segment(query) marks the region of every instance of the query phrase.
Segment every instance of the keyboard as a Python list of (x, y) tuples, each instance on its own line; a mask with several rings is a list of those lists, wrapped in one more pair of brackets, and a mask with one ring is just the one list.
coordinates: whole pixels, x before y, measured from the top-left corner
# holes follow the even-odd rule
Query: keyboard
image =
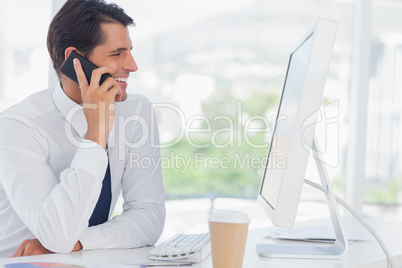
[(204, 233), (200, 234), (177, 234), (164, 242), (158, 245), (149, 252), (149, 259), (154, 260), (180, 260), (190, 262), (201, 262), (206, 256), (210, 254), (211, 250), (210, 243), (210, 238), (209, 233)]

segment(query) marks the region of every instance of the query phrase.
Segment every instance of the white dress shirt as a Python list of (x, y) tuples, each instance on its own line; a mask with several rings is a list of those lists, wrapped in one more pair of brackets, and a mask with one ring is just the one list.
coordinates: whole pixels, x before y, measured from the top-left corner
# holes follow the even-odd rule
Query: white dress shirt
[(112, 199), (109, 219), (120, 193), (124, 200), (123, 213), (98, 226), (88, 227), (88, 221), (98, 200), (107, 166), (108, 157), (106, 151), (97, 143), (84, 139), (87, 129), (87, 124), (82, 107), (70, 99), (59, 85), (54, 88), (48, 89), (32, 95), (20, 103), (8, 109), (0, 115), (0, 257), (9, 257), (25, 239), (36, 238), (49, 250), (60, 253), (70, 252), (77, 241), (81, 242), (84, 249), (117, 248), (129, 248), (155, 244), (163, 229), (165, 218), (164, 192), (160, 159), (159, 139), (157, 125), (152, 105), (146, 98), (140, 95), (129, 95), (127, 101), (116, 103), (116, 114), (113, 127), (108, 140), (108, 151), (111, 174)]

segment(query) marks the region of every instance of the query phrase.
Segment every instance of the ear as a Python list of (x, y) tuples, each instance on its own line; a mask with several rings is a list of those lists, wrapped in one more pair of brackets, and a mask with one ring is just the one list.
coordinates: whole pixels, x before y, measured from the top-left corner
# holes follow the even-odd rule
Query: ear
[(77, 53), (82, 54), (74, 47), (67, 47), (65, 50), (65, 60), (67, 60), (67, 59), (71, 53), (72, 51), (76, 51)]

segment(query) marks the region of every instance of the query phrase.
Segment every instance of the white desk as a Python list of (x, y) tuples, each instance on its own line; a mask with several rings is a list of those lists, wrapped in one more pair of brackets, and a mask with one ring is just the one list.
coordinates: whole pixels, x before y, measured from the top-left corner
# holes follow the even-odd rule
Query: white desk
[[(339, 260), (322, 260), (300, 259), (282, 259), (276, 258), (262, 259), (257, 256), (255, 247), (257, 243), (268, 243), (264, 237), (268, 232), (269, 228), (264, 229), (250, 230), (247, 241), (245, 256), (243, 268), (263, 268), (276, 267), (274, 268), (289, 267), (330, 268), (371, 267), (375, 268), (386, 267), (386, 258), (378, 243), (370, 237), (370, 241), (358, 242), (351, 243), (348, 252)], [(150, 246), (145, 248), (118, 250), (106, 250), (84, 251), (67, 254), (54, 254), (16, 258), (0, 259), (0, 267), (4, 267), (4, 264), (20, 262), (37, 262), (41, 261), (50, 262), (64, 262), (83, 265), (89, 262), (97, 263), (89, 267), (118, 267), (118, 265), (110, 265), (111, 262), (116, 263), (120, 263), (128, 261), (147, 261), (147, 257)], [(399, 267), (402, 267), (402, 222), (369, 221), (371, 225), (375, 228), (389, 249)], [(210, 255), (201, 264), (193, 265), (193, 267), (206, 268), (212, 268)], [(310, 221), (306, 224), (318, 224)], [(98, 263), (108, 263), (102, 265)]]

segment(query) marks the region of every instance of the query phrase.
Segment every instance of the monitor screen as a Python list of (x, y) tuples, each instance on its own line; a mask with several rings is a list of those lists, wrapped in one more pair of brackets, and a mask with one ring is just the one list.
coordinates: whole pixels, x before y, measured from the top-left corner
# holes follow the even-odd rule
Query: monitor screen
[[(289, 152), (290, 143), (295, 125), (296, 115), (298, 109), (309, 59), (313, 39), (311, 34), (290, 56), (289, 63), (279, 108), (270, 148), (268, 155), (268, 161), (271, 165), (269, 171), (264, 174), (261, 190), (261, 195), (274, 210), (277, 204), (277, 200), (284, 170), (286, 166), (287, 155)], [(271, 158), (282, 159), (285, 161), (275, 161)], [(277, 164), (279, 166), (271, 166)]]

